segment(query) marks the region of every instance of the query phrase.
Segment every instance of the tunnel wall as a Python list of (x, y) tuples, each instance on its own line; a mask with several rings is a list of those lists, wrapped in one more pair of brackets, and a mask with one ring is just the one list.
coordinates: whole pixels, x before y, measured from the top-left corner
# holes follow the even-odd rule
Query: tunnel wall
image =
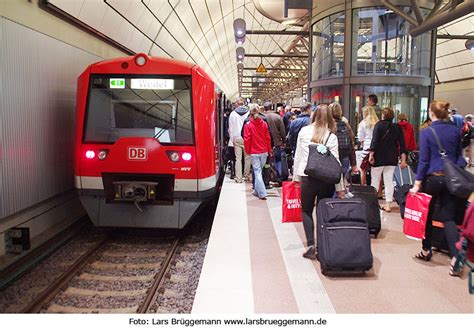
[[(37, 0), (0, 0), (0, 257), (5, 252), (5, 231), (13, 227), (29, 227), (33, 245), (46, 234), (55, 234), (85, 214), (74, 190), (73, 159), (73, 140), (76, 86), (77, 77), (89, 64), (103, 59), (124, 56), (122, 52), (91, 34), (65, 21), (40, 7)], [(4, 264), (4, 259), (0, 258), (0, 264)]]

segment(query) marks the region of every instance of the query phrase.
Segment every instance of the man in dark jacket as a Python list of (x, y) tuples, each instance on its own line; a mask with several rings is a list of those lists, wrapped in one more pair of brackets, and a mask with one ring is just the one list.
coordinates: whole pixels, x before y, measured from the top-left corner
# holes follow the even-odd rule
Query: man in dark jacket
[(311, 105), (307, 104), (301, 108), (301, 112), (299, 116), (292, 122), (289, 129), (288, 138), (288, 142), (292, 151), (293, 157), (295, 152), (297, 143), (298, 134), (302, 128), (310, 123)]
[[(271, 109), (271, 103), (267, 101), (264, 105), (266, 119), (270, 132), (273, 144), (273, 149), (274, 153), (275, 165), (278, 173), (279, 181), (277, 182), (281, 183), (283, 179), (282, 176), (282, 153), (284, 153), (284, 145), (286, 137), (286, 133), (284, 124), (282, 119), (279, 114), (272, 110)], [(287, 171), (284, 173), (287, 174)]]

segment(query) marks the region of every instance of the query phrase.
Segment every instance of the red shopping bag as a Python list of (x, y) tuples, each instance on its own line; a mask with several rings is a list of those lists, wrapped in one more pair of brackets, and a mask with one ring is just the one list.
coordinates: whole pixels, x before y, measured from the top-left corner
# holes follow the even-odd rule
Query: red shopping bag
[(427, 194), (423, 193), (417, 193), (415, 196), (408, 192), (404, 217), (404, 222), (403, 231), (405, 235), (409, 238), (413, 238), (418, 240), (425, 238), (425, 231), (426, 221), (428, 216), (429, 206), (431, 200), (431, 196)]
[(282, 223), (293, 222), (302, 222), (301, 192), (300, 187), (300, 183), (296, 182), (288, 181), (282, 182), (282, 194), (283, 198), (282, 203)]

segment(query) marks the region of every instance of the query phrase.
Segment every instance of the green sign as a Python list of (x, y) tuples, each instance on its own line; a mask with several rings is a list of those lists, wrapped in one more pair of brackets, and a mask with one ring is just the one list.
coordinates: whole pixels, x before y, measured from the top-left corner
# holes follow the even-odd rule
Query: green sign
[(110, 88), (113, 89), (121, 89), (125, 88), (125, 79), (117, 78), (112, 78), (114, 79), (110, 79)]

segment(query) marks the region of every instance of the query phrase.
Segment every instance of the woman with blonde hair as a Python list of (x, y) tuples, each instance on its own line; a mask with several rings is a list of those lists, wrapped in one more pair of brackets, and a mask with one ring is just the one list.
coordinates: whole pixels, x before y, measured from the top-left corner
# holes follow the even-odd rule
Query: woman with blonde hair
[(303, 215), (303, 224), (307, 241), (308, 248), (303, 257), (314, 260), (318, 254), (315, 245), (313, 213), (316, 197), (318, 202), (323, 198), (332, 198), (336, 187), (340, 198), (344, 197), (345, 193), (342, 179), (336, 186), (316, 179), (308, 176), (304, 172), (306, 166), (308, 161), (309, 149), (309, 145), (316, 144), (323, 144), (329, 149), (333, 156), (339, 161), (338, 142), (337, 136), (334, 134), (336, 130), (336, 125), (327, 105), (319, 105), (311, 117), (310, 124), (302, 128), (298, 135), (294, 165), (294, 176), (293, 181), (301, 181), (301, 200)]
[(244, 145), (246, 154), (250, 155), (251, 162), (254, 173), (255, 182), (254, 186), (255, 190), (251, 193), (260, 199), (265, 200), (267, 195), (265, 186), (262, 175), (262, 169), (266, 162), (268, 155), (271, 155), (272, 151), (270, 135), (267, 124), (259, 115), (258, 105), (255, 104), (250, 107), (250, 121), (244, 126)]
[(339, 159), (342, 165), (343, 174), (345, 175), (349, 170), (352, 166), (352, 172), (357, 172), (356, 159), (354, 145), (354, 134), (350, 125), (343, 120), (343, 114), (341, 105), (336, 102), (329, 105), (329, 109), (333, 117), (336, 124), (336, 135), (338, 139)]
[[(357, 136), (360, 143), (363, 149), (362, 155), (360, 157), (362, 161), (369, 153), (373, 135), (373, 132), (375, 125), (379, 120), (375, 111), (375, 108), (371, 106), (365, 106), (362, 110), (363, 116), (363, 120), (359, 123)], [(361, 170), (361, 185), (366, 185), (366, 174), (365, 170)], [(358, 166), (360, 169), (360, 164)]]
[(443, 209), (442, 220), (450, 254), (452, 258), (449, 274), (453, 276), (460, 276), (460, 270), (454, 266), (456, 256), (458, 251), (456, 247), (456, 243), (459, 237), (456, 226), (456, 209), (462, 200), (450, 193), (447, 187), (447, 182), (449, 182), (445, 174), (443, 159), (437, 141), (439, 140), (445, 155), (450, 161), (460, 167), (465, 167), (466, 163), (462, 155), (461, 134), (459, 130), (449, 119), (449, 103), (435, 100), (430, 103), (429, 115), (432, 120), (431, 126), (421, 131), (419, 144), (420, 150), (420, 158), (416, 176), (415, 184), (411, 191), (412, 193), (416, 193), (421, 190), (426, 193), (432, 196), (425, 228), (425, 238), (422, 242), (422, 250), (414, 256), (415, 258), (423, 261), (430, 261), (433, 254), (431, 247), (432, 243), (432, 219), (435, 205), (438, 200), (440, 205)]

